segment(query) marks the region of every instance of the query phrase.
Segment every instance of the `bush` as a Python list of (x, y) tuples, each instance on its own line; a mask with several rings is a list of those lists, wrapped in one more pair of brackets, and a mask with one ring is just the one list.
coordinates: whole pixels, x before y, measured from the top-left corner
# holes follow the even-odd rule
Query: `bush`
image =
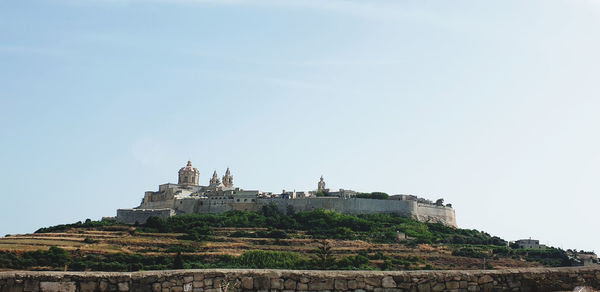
[(243, 253), (237, 260), (240, 265), (247, 268), (256, 268), (260, 269), (271, 268), (292, 269), (296, 269), (305, 265), (305, 261), (296, 253), (288, 252), (270, 251), (254, 250)]

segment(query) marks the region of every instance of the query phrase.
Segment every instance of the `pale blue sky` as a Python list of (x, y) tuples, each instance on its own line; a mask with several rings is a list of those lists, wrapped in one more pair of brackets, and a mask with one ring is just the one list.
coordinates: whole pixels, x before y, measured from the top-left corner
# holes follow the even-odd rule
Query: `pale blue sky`
[(455, 206), (459, 227), (480, 229), (509, 240), (532, 237), (555, 246), (600, 251), (597, 214), (600, 203), (600, 95), (600, 1), (481, 1), (167, 0), (92, 0), (0, 1), (0, 132), (2, 139), (0, 157), (0, 234), (32, 232), (40, 227), (116, 215), (116, 209), (138, 206), (145, 190), (156, 190), (159, 183), (176, 182), (176, 172), (190, 158), (201, 172), (201, 182), (206, 183), (215, 168), (221, 175), (229, 165), (238, 187), (270, 191), (315, 189), (319, 175), (324, 175), (329, 187), (417, 195), (432, 199), (442, 198)]

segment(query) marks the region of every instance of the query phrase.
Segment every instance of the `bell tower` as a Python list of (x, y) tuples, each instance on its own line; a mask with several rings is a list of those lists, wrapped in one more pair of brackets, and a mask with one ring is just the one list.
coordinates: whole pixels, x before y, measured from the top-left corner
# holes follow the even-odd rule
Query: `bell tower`
[(326, 191), (325, 190), (326, 185), (323, 177), (324, 176), (321, 176), (319, 181), (318, 183), (318, 187), (317, 191), (320, 192)]
[(198, 185), (199, 178), (199, 174), (200, 174), (198, 169), (193, 167), (191, 161), (188, 161), (186, 166), (181, 168), (178, 173), (179, 174), (178, 179), (178, 184), (183, 185)]
[(221, 183), (220, 179), (218, 177), (216, 170), (215, 170), (212, 177), (209, 182), (210, 185), (217, 185)]
[(229, 188), (233, 186), (233, 175), (232, 177), (229, 168), (227, 168), (226, 172), (222, 179), (223, 184), (224, 186)]

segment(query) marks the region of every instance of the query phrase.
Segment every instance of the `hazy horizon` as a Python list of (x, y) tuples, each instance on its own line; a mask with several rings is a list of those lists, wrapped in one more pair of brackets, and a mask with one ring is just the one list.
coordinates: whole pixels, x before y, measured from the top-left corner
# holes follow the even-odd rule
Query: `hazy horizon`
[(44, 0), (0, 2), (0, 121), (2, 126), (0, 234), (30, 233), (41, 227), (117, 215), (116, 209), (138, 206), (146, 190), (157, 190), (160, 183), (177, 182), (177, 172), (189, 159), (200, 171), (200, 184), (206, 184), (215, 169), (221, 177), (229, 166), (237, 187), (275, 192), (284, 190), (313, 191), (322, 174), (329, 188), (417, 195), (432, 200), (443, 198), (455, 208), (458, 227), (481, 230), (511, 241), (530, 237), (559, 248), (600, 251), (597, 215), (600, 198), (599, 76), (600, 70), (600, 1), (450, 1), (186, 0)]

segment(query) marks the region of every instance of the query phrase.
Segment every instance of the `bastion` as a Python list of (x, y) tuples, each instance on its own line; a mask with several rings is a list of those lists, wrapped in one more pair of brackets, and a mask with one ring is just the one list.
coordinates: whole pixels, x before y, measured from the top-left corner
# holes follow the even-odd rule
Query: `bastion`
[(396, 195), (386, 199), (358, 198), (356, 192), (348, 190), (331, 191), (325, 187), (325, 182), (322, 176), (317, 184), (317, 190), (305, 192), (294, 191), (290, 192), (283, 191), (279, 194), (254, 190), (246, 190), (233, 186), (233, 177), (228, 167), (221, 181), (215, 170), (207, 186), (198, 185), (200, 172), (188, 161), (187, 165), (179, 170), (178, 184), (167, 183), (159, 186), (159, 190), (155, 192), (151, 191), (146, 192), (139, 207), (117, 210), (117, 221), (124, 223), (145, 223), (147, 219), (153, 216), (165, 219), (178, 214), (205, 213), (221, 213), (234, 210), (243, 211), (259, 211), (265, 206), (274, 205), (283, 213), (324, 209), (346, 214), (357, 214), (386, 213), (395, 214), (424, 222), (440, 223), (452, 227), (456, 227), (455, 211), (450, 204), (443, 205), (443, 201), (439, 200), (435, 203), (425, 199), (410, 195)]
[[(502, 270), (424, 271), (327, 271), (224, 269), (156, 271), (142, 272), (42, 272), (22, 271), (14, 272), (0, 272), (0, 291), (86, 292), (121, 291), (188, 292), (257, 291), (285, 292), (300, 291), (352, 291), (356, 292), (453, 291), (587, 291), (600, 288), (600, 267), (537, 268)], [(574, 290), (584, 287), (590, 290)]]

